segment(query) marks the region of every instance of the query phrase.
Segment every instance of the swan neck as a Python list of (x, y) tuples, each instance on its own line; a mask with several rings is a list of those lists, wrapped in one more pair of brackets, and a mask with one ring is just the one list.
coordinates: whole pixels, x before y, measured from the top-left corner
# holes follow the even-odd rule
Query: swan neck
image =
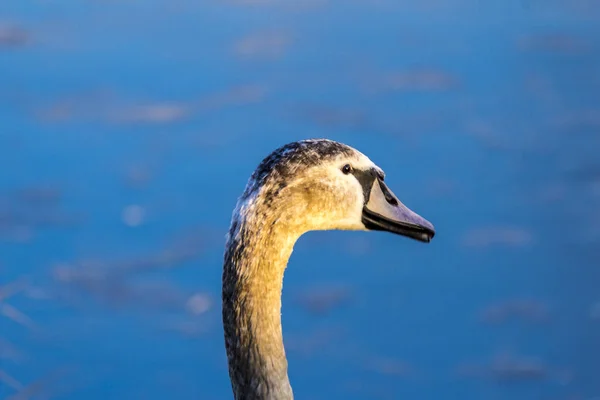
[(266, 224), (264, 220), (260, 219), (262, 223), (258, 226), (254, 226), (247, 221), (233, 222), (229, 235), (223, 270), (223, 322), (230, 377), (235, 398), (247, 400), (256, 399), (272, 399), (283, 400), (294, 399), (287, 373), (287, 361), (283, 341), (281, 321), (281, 299), (284, 271), (293, 249), (293, 245), (297, 237), (282, 229), (275, 229), (276, 224)]

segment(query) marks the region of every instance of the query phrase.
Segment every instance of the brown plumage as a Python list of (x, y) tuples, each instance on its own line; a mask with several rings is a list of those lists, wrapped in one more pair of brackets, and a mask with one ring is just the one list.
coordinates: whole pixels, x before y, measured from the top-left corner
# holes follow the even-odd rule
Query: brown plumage
[(234, 211), (226, 245), (222, 280), (223, 322), (230, 377), (235, 400), (294, 399), (287, 373), (287, 362), (283, 343), (281, 323), (281, 296), (284, 272), (295, 242), (304, 233), (313, 230), (385, 230), (428, 242), (434, 235), (433, 226), (399, 202), (383, 182), (383, 171), (357, 150), (343, 144), (323, 139), (293, 142), (278, 149), (262, 161), (250, 179)]

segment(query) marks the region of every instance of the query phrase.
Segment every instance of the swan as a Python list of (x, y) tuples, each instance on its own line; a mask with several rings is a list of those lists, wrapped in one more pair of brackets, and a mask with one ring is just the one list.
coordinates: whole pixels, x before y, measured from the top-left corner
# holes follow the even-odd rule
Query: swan
[(327, 139), (308, 139), (287, 144), (275, 150), (261, 162), (251, 176), (233, 212), (230, 228), (226, 238), (222, 279), (222, 316), (229, 374), (235, 400), (289, 400), (294, 398), (287, 372), (288, 365), (284, 348), (281, 321), (281, 297), (284, 272), (295, 243), (302, 234), (315, 230), (365, 230), (386, 231), (428, 243), (435, 234), (433, 225), (401, 203), (384, 182), (385, 173), (366, 156), (350, 146)]

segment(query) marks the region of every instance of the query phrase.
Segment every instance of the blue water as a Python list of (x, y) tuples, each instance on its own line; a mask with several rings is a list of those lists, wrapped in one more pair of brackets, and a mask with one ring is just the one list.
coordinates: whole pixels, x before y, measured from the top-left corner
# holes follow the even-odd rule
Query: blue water
[(504, 2), (457, 0), (413, 2), (375, 1), (71, 1), (54, 2), (2, 0), (0, 10), (0, 398), (101, 399), (231, 399), (220, 321), (220, 281), (224, 238), (235, 202), (253, 169), (271, 150), (292, 140), (325, 136), (357, 147), (386, 171), (386, 181), (403, 202), (435, 224), (438, 234), (429, 246), (380, 232), (315, 232), (303, 236), (296, 246), (285, 277), (283, 319), (292, 386), (298, 399), (499, 399), (588, 400), (600, 396), (600, 82), (600, 7), (593, 0)]

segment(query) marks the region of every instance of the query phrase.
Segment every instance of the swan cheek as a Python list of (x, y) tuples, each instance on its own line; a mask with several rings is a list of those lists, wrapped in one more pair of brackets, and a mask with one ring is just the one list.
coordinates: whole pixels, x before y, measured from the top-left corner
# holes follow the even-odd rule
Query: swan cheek
[(342, 196), (336, 203), (335, 208), (337, 209), (336, 216), (336, 226), (332, 229), (351, 230), (367, 230), (362, 221), (362, 211), (364, 204), (364, 198), (362, 194), (362, 190), (358, 184), (357, 187), (348, 188), (344, 191)]

